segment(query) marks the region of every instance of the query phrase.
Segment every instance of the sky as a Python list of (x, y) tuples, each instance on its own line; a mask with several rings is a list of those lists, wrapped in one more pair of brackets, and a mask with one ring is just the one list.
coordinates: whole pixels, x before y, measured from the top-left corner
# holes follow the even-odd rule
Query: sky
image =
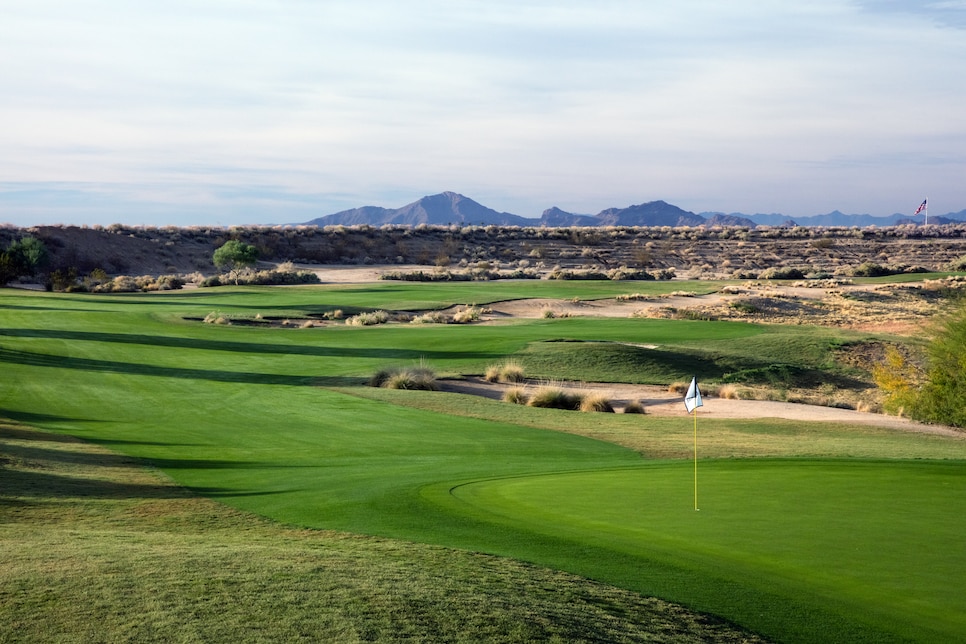
[(347, 0), (0, 0), (0, 221), (23, 227), (42, 224), (227, 225), (295, 223), (365, 204), (396, 208), (431, 194), (454, 190), (499, 211), (535, 218), (552, 206), (583, 214), (661, 199), (693, 212), (783, 213), (791, 218), (838, 211), (874, 215), (911, 214), (926, 196), (933, 216), (966, 208), (966, 0), (808, 0), (593, 0)]

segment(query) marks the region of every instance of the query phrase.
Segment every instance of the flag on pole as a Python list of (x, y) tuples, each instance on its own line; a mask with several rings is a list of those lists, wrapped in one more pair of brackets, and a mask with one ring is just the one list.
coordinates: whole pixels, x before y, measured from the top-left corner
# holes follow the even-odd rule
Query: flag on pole
[(693, 412), (697, 407), (703, 406), (701, 394), (696, 381), (696, 377), (693, 377), (684, 400), (686, 408), (689, 414)]
[(919, 206), (915, 212), (914, 215), (918, 215), (921, 211), (927, 210), (927, 197)]

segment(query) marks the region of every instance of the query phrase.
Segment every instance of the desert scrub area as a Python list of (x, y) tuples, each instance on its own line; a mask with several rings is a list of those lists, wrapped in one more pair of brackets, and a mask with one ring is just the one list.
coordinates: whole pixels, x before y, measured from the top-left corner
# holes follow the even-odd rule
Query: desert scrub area
[(83, 277), (98, 269), (111, 276), (214, 274), (213, 252), (232, 240), (254, 246), (262, 263), (322, 267), (334, 265), (420, 265), (427, 269), (384, 271), (385, 278), (442, 281), (545, 278), (634, 280), (677, 277), (759, 279), (798, 276), (820, 278), (919, 271), (960, 270), (966, 252), (965, 225), (870, 227), (683, 227), (607, 227), (602, 229), (475, 226), (281, 226), (153, 228), (113, 225), (104, 227), (46, 226), (0, 229), (0, 243), (4, 246), (28, 235), (41, 241), (49, 251), (49, 270)]

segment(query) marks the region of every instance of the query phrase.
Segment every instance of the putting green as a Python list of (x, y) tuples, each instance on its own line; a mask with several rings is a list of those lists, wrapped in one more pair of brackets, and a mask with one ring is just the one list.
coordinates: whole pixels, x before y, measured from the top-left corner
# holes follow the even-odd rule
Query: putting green
[[(916, 639), (954, 639), (966, 631), (966, 466), (962, 462), (738, 461), (702, 462), (698, 470), (700, 512), (693, 509), (693, 469), (689, 463), (669, 463), (617, 470), (556, 474), (475, 482), (452, 488), (451, 495), (471, 512), (533, 532), (604, 548), (640, 561), (639, 581), (664, 595), (694, 600), (703, 608), (762, 626), (762, 598), (772, 597), (774, 613), (787, 625), (815, 611), (841, 614), (871, 630), (880, 629)], [(659, 575), (649, 567), (658, 563)]]

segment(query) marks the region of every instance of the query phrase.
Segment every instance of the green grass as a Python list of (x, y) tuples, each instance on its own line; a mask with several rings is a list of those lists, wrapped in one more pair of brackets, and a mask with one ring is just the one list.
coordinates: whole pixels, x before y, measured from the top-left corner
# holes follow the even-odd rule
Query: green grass
[(342, 533), (291, 529), (190, 494), (163, 475), (104, 448), (7, 422), (0, 423), (0, 451), (2, 455), (0, 519), (0, 642), (107, 641), (180, 642), (247, 641), (431, 642), (526, 641), (743, 641), (746, 636), (721, 622), (667, 603), (563, 573), (482, 554)]
[[(387, 325), (365, 328), (281, 329), (206, 325), (183, 320), (213, 310), (301, 315), (335, 309), (417, 308), (458, 292), (469, 302), (484, 302), (504, 285), (390, 285), (366, 293), (362, 288), (227, 289), (170, 295), (107, 297), (0, 292), (0, 358), (3, 362), (0, 417), (83, 438), (157, 468), (191, 491), (292, 526), (337, 530), (502, 555), (570, 571), (647, 595), (659, 593), (708, 610), (779, 639), (806, 641), (885, 640), (916, 629), (964, 636), (966, 629), (933, 613), (951, 605), (930, 601), (906, 610), (898, 627), (878, 609), (874, 592), (858, 587), (878, 578), (831, 575), (815, 586), (819, 572), (794, 557), (799, 536), (771, 528), (784, 513), (752, 504), (745, 508), (776, 542), (771, 569), (752, 557), (714, 565), (686, 548), (660, 545), (673, 537), (670, 526), (659, 523), (654, 546), (640, 540), (640, 497), (632, 490), (648, 472), (669, 480), (688, 467), (648, 464), (647, 459), (688, 456), (691, 425), (674, 419), (534, 409), (450, 394), (374, 389), (362, 385), (378, 369), (426, 364), (439, 374), (482, 373), (488, 365), (541, 346), (614, 348), (618, 343), (656, 344), (674, 360), (710, 359), (710, 364), (793, 364), (809, 369), (834, 369), (834, 347), (865, 336), (828, 331), (719, 322), (573, 318), (484, 326)], [(966, 460), (966, 441), (880, 429), (770, 421), (711, 421), (702, 421), (702, 458), (789, 456), (815, 458), (890, 459), (867, 470), (861, 479), (884, 485), (895, 478), (901, 499), (916, 498), (906, 482), (922, 466), (908, 458)], [(468, 503), (448, 491), (487, 481), (518, 481), (537, 498), (557, 487), (578, 505), (533, 513), (533, 523), (519, 519), (516, 504)], [(899, 589), (931, 598), (945, 592), (966, 594), (966, 571), (951, 557), (943, 579), (907, 567)], [(552, 362), (561, 378), (586, 379), (590, 369), (634, 382), (633, 363), (612, 367), (601, 364), (610, 353), (581, 358), (563, 353)], [(569, 517), (589, 501), (574, 490), (599, 491), (599, 533)], [(800, 463), (784, 460), (771, 471), (777, 486), (807, 492), (814, 483), (789, 479)], [(855, 519), (854, 536), (875, 544), (884, 538), (878, 529), (888, 512), (882, 508), (877, 519)], [(107, 577), (98, 610), (127, 601)], [(572, 297), (611, 285), (553, 284)], [(947, 531), (928, 517), (919, 527), (921, 540)], [(4, 522), (9, 544), (35, 533)], [(80, 612), (82, 600), (64, 577), (63, 591)], [(736, 487), (750, 491), (754, 482), (732, 472)], [(237, 540), (205, 548), (246, 551)], [(195, 581), (180, 587), (172, 577), (168, 582), (192, 598)], [(815, 503), (814, 525), (830, 520)], [(922, 496), (927, 509), (936, 509), (938, 495)], [(842, 614), (838, 597), (849, 597), (849, 614)], [(21, 585), (30, 589), (42, 577), (38, 572)], [(101, 526), (84, 537), (95, 540), (106, 530)], [(707, 464), (727, 475), (729, 463)], [(716, 520), (710, 503), (701, 520)], [(771, 589), (772, 574), (787, 581)], [(77, 507), (74, 494), (60, 507)], [(42, 552), (43, 535), (31, 546)], [(119, 590), (132, 582), (116, 577)], [(392, 556), (405, 559), (403, 547)]]
[(498, 521), (609, 550), (629, 564), (626, 585), (643, 582), (662, 596), (686, 601), (699, 608), (761, 623), (761, 607), (769, 604), (764, 632), (781, 633), (782, 639), (814, 638), (808, 627), (824, 621), (831, 641), (881, 641), (894, 637), (929, 641), (956, 640), (966, 629), (966, 601), (958, 575), (966, 569), (966, 550), (954, 547), (966, 529), (966, 463), (763, 461), (711, 461), (699, 467), (699, 512), (692, 511), (692, 470), (689, 464), (665, 464), (632, 469), (528, 477), (472, 483), (454, 490), (455, 498)]

